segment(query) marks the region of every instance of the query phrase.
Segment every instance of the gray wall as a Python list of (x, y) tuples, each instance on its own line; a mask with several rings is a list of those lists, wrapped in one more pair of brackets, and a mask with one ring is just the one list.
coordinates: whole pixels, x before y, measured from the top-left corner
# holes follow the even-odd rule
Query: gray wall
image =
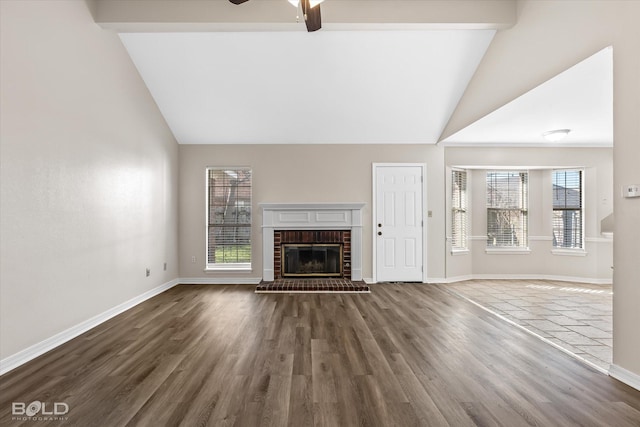
[[(470, 227), (469, 253), (452, 255), (451, 251), (447, 250), (447, 279), (470, 277), (523, 277), (528, 276), (579, 280), (600, 283), (610, 282), (612, 278), (613, 252), (613, 240), (602, 235), (600, 231), (600, 221), (613, 212), (613, 150), (608, 148), (446, 148), (445, 155), (447, 170), (447, 195), (451, 190), (450, 168), (458, 166), (473, 168), (468, 170), (469, 209)], [(486, 170), (514, 167), (529, 171), (529, 246), (531, 250), (528, 254), (486, 254)], [(584, 169), (585, 244), (586, 256), (572, 256), (553, 254), (551, 226), (552, 197), (551, 176), (552, 168), (576, 167)], [(447, 234), (450, 235), (450, 201), (447, 197)]]
[[(4, 359), (177, 277), (177, 144), (116, 34), (101, 29), (94, 23), (84, 1), (0, 1), (0, 107), (2, 111), (1, 133), (0, 264), (0, 358)], [(151, 276), (145, 277), (146, 267), (151, 268)], [(168, 262), (168, 271), (163, 271), (163, 262)]]
[[(425, 214), (427, 238), (426, 265), (428, 278), (444, 278), (444, 212), (442, 208), (444, 197), (444, 149), (430, 145), (234, 145), (180, 145), (180, 216), (180, 276), (188, 282), (188, 278), (260, 278), (262, 274), (262, 256), (261, 211), (258, 204), (264, 202), (365, 202), (363, 237), (363, 277), (372, 278), (372, 162), (386, 162), (425, 163), (427, 167), (427, 209), (433, 210), (433, 218), (427, 218)], [(252, 243), (253, 272), (205, 272), (205, 170), (207, 166), (250, 166), (253, 171), (253, 207), (254, 211)], [(191, 262), (193, 255), (197, 260), (196, 264)]]

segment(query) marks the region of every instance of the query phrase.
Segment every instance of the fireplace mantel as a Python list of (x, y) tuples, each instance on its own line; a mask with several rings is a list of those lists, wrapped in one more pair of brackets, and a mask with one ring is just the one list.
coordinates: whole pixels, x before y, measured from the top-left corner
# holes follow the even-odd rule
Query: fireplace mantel
[(356, 281), (362, 280), (362, 209), (366, 203), (261, 203), (263, 224), (263, 281), (274, 281), (274, 230), (321, 230), (325, 229), (342, 230), (351, 230), (351, 280)]

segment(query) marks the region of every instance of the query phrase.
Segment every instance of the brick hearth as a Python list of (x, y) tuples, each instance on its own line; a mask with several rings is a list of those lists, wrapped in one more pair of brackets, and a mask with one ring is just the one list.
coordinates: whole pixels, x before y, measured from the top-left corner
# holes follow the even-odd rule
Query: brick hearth
[(255, 293), (269, 293), (273, 292), (284, 293), (329, 293), (333, 292), (340, 293), (370, 293), (370, 287), (364, 282), (353, 282), (347, 279), (332, 279), (328, 278), (314, 279), (287, 279), (279, 279), (272, 282), (261, 282), (257, 287)]

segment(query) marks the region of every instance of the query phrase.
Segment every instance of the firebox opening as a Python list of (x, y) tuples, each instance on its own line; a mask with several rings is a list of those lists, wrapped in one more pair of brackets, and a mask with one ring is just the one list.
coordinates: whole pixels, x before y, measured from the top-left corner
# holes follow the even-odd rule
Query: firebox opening
[(343, 250), (341, 244), (282, 244), (282, 275), (285, 277), (343, 277)]

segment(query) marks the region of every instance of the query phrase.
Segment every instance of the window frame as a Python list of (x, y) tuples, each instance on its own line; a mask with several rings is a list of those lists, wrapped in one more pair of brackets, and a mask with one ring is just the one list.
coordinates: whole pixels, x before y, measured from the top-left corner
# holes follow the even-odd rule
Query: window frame
[[(486, 226), (486, 253), (505, 254), (526, 254), (530, 253), (529, 240), (530, 240), (529, 231), (529, 201), (530, 183), (528, 170), (505, 169), (499, 170), (490, 170), (486, 171), (485, 180)], [(490, 211), (518, 211), (523, 219), (522, 231), (523, 235), (523, 243), (518, 245), (489, 245), (490, 217)], [(520, 178), (520, 185), (522, 185), (522, 177), (526, 177), (525, 190), (519, 190), (520, 206), (516, 207), (496, 207), (490, 206), (489, 197), (489, 178), (491, 174), (517, 174)]]
[[(205, 271), (251, 271), (252, 267), (253, 256), (252, 252), (253, 246), (252, 232), (253, 218), (253, 172), (251, 167), (241, 166), (207, 166), (205, 172)], [(210, 190), (209, 180), (211, 171), (248, 171), (250, 175), (249, 196), (249, 206), (250, 218), (248, 224), (236, 223), (230, 227), (239, 228), (248, 228), (249, 262), (227, 262), (209, 263), (210, 241), (210, 228), (215, 225), (210, 223), (210, 213), (211, 209)]]
[[(463, 254), (469, 252), (469, 198), (468, 194), (469, 190), (469, 175), (467, 169), (455, 168), (451, 168), (451, 190), (450, 194), (451, 210), (451, 254)], [(460, 228), (462, 233), (457, 233), (458, 229), (456, 220), (462, 212), (463, 223)], [(456, 183), (461, 181), (464, 183), (464, 187), (461, 191), (458, 187), (457, 196), (458, 204), (455, 203), (456, 197)], [(456, 235), (462, 234), (462, 238), (457, 240)], [(461, 180), (456, 179), (456, 175), (461, 175)], [(457, 245), (459, 240), (462, 245)]]
[[(586, 255), (585, 244), (585, 168), (554, 168), (551, 172), (552, 198), (551, 208), (552, 212), (551, 221), (552, 249), (552, 253), (556, 255), (571, 255), (582, 256)], [(579, 210), (580, 222), (579, 232), (580, 232), (580, 247), (571, 246), (573, 247), (560, 246), (556, 245), (555, 232), (555, 211), (576, 211), (576, 209), (567, 209), (569, 208), (559, 209), (555, 209), (555, 191), (554, 186), (556, 172), (579, 172), (579, 182), (580, 206)]]

